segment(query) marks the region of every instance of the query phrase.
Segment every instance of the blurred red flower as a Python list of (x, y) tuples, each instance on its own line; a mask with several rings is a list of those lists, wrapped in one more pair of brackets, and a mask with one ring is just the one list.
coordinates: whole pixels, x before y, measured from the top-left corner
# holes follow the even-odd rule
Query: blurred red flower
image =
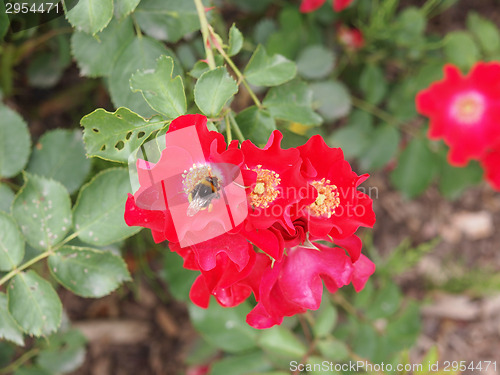
[(341, 44), (347, 49), (351, 51), (354, 51), (363, 47), (365, 43), (364, 38), (362, 32), (358, 29), (349, 27), (343, 24), (342, 24), (337, 27), (337, 36)]
[[(302, 2), (300, 6), (300, 12), (305, 13), (311, 12), (316, 10), (320, 8), (325, 2), (327, 0), (302, 0)], [(354, 0), (333, 0), (333, 9), (337, 12), (339, 12), (348, 7), (353, 1)]]
[(430, 118), (430, 122), (428, 136), (432, 139), (443, 139), (450, 148), (448, 157), (451, 164), (458, 166), (466, 165), (470, 159), (479, 159), (485, 156), (489, 148), (500, 140), (500, 63), (486, 63), (480, 62), (475, 65), (467, 76), (463, 76), (457, 67), (447, 64), (444, 69), (445, 76), (443, 80), (434, 83), (428, 88), (420, 92), (416, 98), (416, 105), (418, 112)]

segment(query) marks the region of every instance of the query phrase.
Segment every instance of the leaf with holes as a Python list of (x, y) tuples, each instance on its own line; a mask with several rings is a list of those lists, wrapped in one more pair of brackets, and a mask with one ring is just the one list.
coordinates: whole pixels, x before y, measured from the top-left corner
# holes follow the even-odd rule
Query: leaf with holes
[(124, 220), (125, 205), (127, 198), (127, 194), (131, 192), (131, 188), (128, 171), (121, 168), (112, 168), (104, 171), (95, 176), (90, 182), (82, 187), (74, 207), (74, 226), (80, 240), (86, 243), (98, 246), (104, 246), (109, 244), (129, 237), (140, 231), (140, 227), (131, 227), (127, 226)]
[(57, 330), (61, 322), (62, 312), (62, 304), (57, 294), (49, 282), (42, 278), (35, 272), (31, 270), (17, 274), (10, 282), (8, 288), (8, 308), (11, 315), (20, 327), (27, 333), (37, 336), (49, 334)]
[(0, 103), (0, 177), (12, 177), (18, 174), (24, 167), (27, 163), (30, 151), (30, 137), (27, 126), (24, 120), (14, 111)]
[(71, 291), (76, 294), (83, 297), (92, 297), (97, 298), (105, 296), (117, 288), (122, 282), (130, 280), (130, 276), (125, 263), (122, 258), (108, 251), (99, 250), (88, 248), (65, 246), (49, 257), (48, 262), (51, 273), (58, 282)]
[(25, 245), (24, 239), (15, 221), (11, 216), (4, 212), (0, 212), (0, 271), (10, 271), (22, 261), (24, 255)]
[(67, 11), (66, 17), (71, 24), (78, 30), (80, 30), (90, 34), (95, 34), (105, 28), (111, 20), (113, 15), (113, 0), (71, 0), (68, 7), (69, 11)]
[(178, 75), (172, 78), (174, 63), (173, 59), (169, 56), (162, 55), (158, 60), (156, 68), (153, 72), (149, 70), (138, 72), (132, 75), (130, 82), (131, 89), (135, 92), (140, 91), (151, 108), (169, 118), (175, 118), (186, 113), (187, 107), (186, 98), (182, 78)]
[(13, 319), (8, 310), (8, 303), (7, 296), (3, 293), (0, 292), (0, 339), (4, 339), (12, 342), (20, 346), (24, 346), (24, 341), (22, 332), (19, 327)]
[(69, 195), (63, 185), (56, 181), (27, 173), (24, 173), (25, 183), (20, 191), (16, 196), (12, 205), (12, 213), (17, 222), (21, 226), (21, 230), (29, 244), (36, 249), (46, 249), (51, 248), (62, 240), (70, 228), (72, 219), (71, 210), (71, 203)]
[(276, 86), (289, 81), (295, 77), (297, 70), (295, 63), (289, 60), (283, 56), (278, 54), (273, 55), (272, 57), (268, 55), (265, 49), (262, 45), (259, 45), (253, 54), (249, 62), (244, 71), (245, 78), (252, 84), (259, 86)]
[(55, 179), (60, 182), (72, 193), (78, 189), (84, 181), (90, 169), (90, 161), (86, 156), (81, 131), (77, 130), (72, 131), (70, 130), (56, 129), (58, 130), (48, 131), (42, 136), (34, 149), (27, 168), (28, 172)]
[(206, 72), (202, 74), (196, 83), (194, 90), (195, 101), (197, 105), (204, 114), (210, 117), (216, 117), (221, 111), (224, 106), (238, 91), (238, 86), (236, 82), (228, 73), (225, 67), (219, 67), (217, 68)]
[(85, 143), (88, 155), (92, 157), (99, 157), (106, 160), (121, 162), (127, 162), (130, 153), (139, 148), (146, 139), (155, 131), (159, 130), (166, 123), (158, 118), (153, 118), (149, 121), (137, 114), (126, 108), (120, 108), (113, 113), (107, 111), (103, 109), (99, 109), (82, 118), (81, 125), (85, 128), (83, 139)]

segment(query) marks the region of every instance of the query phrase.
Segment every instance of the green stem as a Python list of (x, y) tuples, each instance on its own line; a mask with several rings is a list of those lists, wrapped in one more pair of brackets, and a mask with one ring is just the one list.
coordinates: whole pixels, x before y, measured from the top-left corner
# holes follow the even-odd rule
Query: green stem
[(18, 359), (7, 366), (1, 369), (0, 370), (0, 374), (8, 374), (12, 373), (19, 368), (19, 367), (38, 354), (40, 350), (39, 348), (34, 348), (20, 356)]
[(67, 243), (78, 236), (79, 232), (76, 232), (71, 235), (67, 237), (61, 242), (56, 245), (53, 249), (49, 249), (46, 251), (31, 259), (25, 263), (18, 267), (12, 270), (3, 277), (0, 281), (0, 287), (13, 277), (18, 274), (22, 271), (41, 260), (55, 253), (59, 249)]
[(245, 140), (245, 138), (240, 129), (236, 121), (232, 112), (231, 111), (228, 115), (231, 125), (233, 128), (235, 132), (237, 137), (240, 141), (240, 142), (244, 142)]
[[(215, 45), (217, 50), (225, 60), (234, 72), (238, 78), (238, 79), (244, 86), (257, 107), (261, 110), (263, 108), (262, 104), (254, 92), (249, 85), (244, 76), (238, 68), (220, 45)], [(212, 35), (216, 35), (213, 29), (209, 24), (208, 26), (209, 30)]]
[(225, 119), (226, 128), (227, 142), (228, 144), (231, 143), (232, 140), (231, 125), (228, 114), (226, 114)]
[(204, 47), (205, 49), (207, 61), (210, 69), (215, 69), (216, 67), (215, 60), (213, 54), (211, 45), (208, 44), (209, 30), (209, 25), (206, 16), (205, 10), (201, 0), (194, 0), (195, 5), (197, 10), (198, 16), (200, 23), (200, 27), (202, 35)]
[(356, 97), (351, 96), (351, 100), (353, 105), (358, 108), (373, 115), (377, 117), (383, 121), (393, 125), (397, 125), (398, 121), (392, 116), (388, 113), (382, 110), (376, 106), (370, 103)]
[(8, 273), (1, 279), (0, 280), (0, 286), (1, 286), (13, 277), (25, 269), (43, 259), (53, 254), (53, 250), (48, 250), (44, 252), (33, 258), (19, 267), (14, 269)]
[(143, 35), (140, 27), (133, 14), (131, 17), (133, 21), (134, 27), (138, 38), (141, 39)]

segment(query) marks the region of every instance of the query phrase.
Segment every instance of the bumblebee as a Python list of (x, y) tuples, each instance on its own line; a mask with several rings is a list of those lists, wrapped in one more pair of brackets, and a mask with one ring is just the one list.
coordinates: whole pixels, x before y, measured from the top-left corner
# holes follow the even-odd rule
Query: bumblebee
[(208, 176), (199, 182), (191, 191), (188, 196), (189, 205), (187, 209), (187, 216), (193, 216), (201, 210), (207, 209), (211, 212), (212, 205), (211, 201), (215, 198), (221, 198), (219, 193), (220, 189), (219, 178), (212, 176)]

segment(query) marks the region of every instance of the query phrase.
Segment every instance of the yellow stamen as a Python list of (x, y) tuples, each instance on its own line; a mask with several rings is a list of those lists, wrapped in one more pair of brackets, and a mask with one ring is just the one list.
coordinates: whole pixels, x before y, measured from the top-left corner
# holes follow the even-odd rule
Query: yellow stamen
[(252, 206), (265, 208), (269, 206), (278, 196), (281, 192), (276, 188), (280, 185), (281, 180), (276, 172), (266, 169), (262, 169), (262, 165), (258, 165), (257, 167), (253, 169), (257, 174), (257, 181), (252, 192), (250, 194), (250, 198)]
[(336, 185), (330, 185), (331, 181), (324, 178), (319, 181), (313, 181), (311, 184), (315, 187), (318, 192), (318, 195), (314, 203), (309, 205), (309, 210), (312, 215), (320, 217), (321, 216), (325, 216), (329, 218), (335, 213), (335, 209), (340, 205), (339, 193)]

